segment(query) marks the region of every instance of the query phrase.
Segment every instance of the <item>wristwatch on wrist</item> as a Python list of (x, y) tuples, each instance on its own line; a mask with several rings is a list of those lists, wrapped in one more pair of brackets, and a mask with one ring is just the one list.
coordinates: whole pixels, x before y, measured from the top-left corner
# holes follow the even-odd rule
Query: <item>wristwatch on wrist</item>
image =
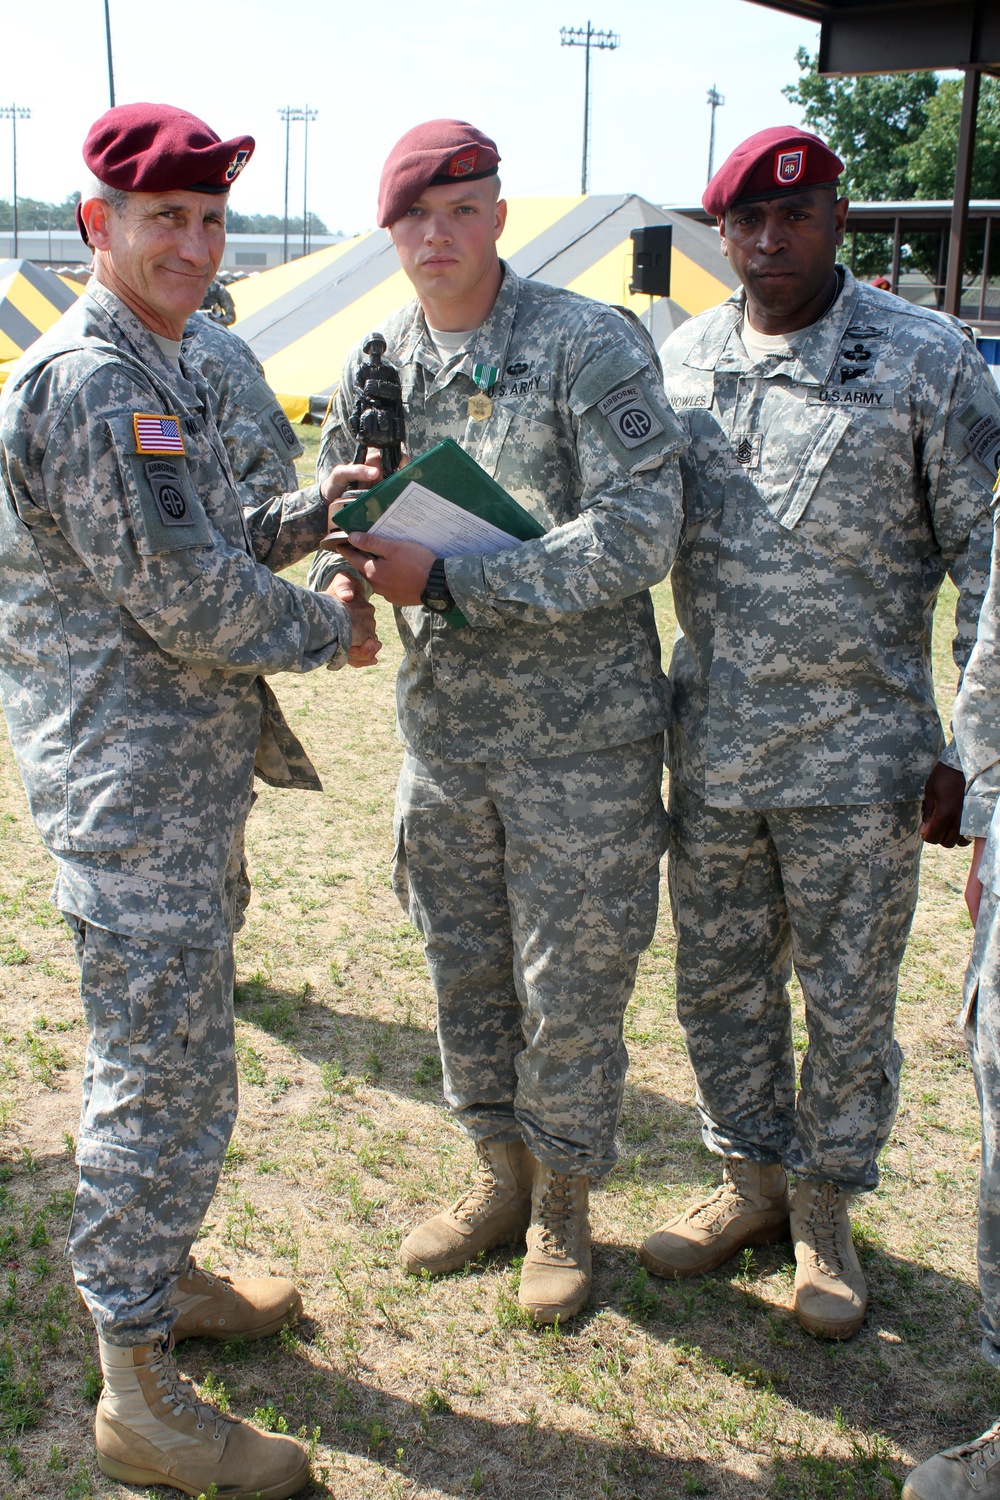
[(421, 603), (428, 609), (437, 614), (443, 614), (455, 608), (455, 602), (448, 588), (444, 559), (436, 558), (432, 564), (428, 574), (426, 585), (421, 596)]

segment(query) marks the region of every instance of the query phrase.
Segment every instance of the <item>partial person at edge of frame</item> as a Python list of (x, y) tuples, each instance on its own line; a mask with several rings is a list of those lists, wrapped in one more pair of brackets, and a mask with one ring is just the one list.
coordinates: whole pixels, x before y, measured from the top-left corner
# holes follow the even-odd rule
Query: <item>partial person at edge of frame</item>
[[(995, 511), (995, 531), (990, 585), (980, 618), (977, 640), (953, 710), (955, 737), (967, 783), (961, 832), (975, 841), (965, 897), (974, 928), (973, 947), (966, 975), (962, 1010), (957, 1024), (965, 1030), (981, 1112), (981, 1159), (978, 1210), (978, 1269), (981, 1298), (981, 1355), (992, 1368), (1000, 1370), (1000, 794), (1000, 515)], [(998, 1420), (977, 1438), (932, 1456), (910, 1473), (903, 1490), (904, 1500), (1000, 1500), (1000, 1424)]]

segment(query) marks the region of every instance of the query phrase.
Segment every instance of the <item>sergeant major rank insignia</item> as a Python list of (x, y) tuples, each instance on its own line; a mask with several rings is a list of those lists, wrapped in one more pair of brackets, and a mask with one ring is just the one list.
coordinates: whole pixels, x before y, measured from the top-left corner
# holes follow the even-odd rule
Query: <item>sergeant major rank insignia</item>
[(133, 413), (134, 433), (137, 453), (153, 455), (172, 454), (184, 455), (186, 452), (178, 418), (171, 416)]

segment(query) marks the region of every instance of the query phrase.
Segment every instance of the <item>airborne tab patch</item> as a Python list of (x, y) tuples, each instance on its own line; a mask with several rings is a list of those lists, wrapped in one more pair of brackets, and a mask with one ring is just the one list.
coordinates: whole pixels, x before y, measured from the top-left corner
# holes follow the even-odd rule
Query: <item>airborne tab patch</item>
[(165, 526), (192, 526), (197, 522), (189, 506), (183, 478), (176, 465), (168, 462), (150, 462), (145, 465), (146, 475), (150, 485), (161, 523)]
[(634, 383), (620, 387), (597, 403), (598, 409), (607, 419), (622, 443), (628, 448), (635, 448), (664, 432), (664, 425), (650, 408), (639, 386)]
[(137, 453), (153, 455), (172, 454), (184, 455), (186, 451), (178, 417), (164, 415), (133, 413), (133, 424)]

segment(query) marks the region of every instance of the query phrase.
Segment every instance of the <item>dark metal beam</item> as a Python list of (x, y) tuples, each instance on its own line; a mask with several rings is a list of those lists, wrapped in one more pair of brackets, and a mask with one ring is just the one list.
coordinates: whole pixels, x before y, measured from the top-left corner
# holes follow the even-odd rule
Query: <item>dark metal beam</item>
[(976, 68), (968, 68), (965, 74), (962, 109), (957, 156), (954, 196), (954, 210), (951, 223), (944, 305), (944, 311), (958, 315), (960, 310), (964, 253), (968, 222), (968, 202), (970, 194), (976, 129), (976, 122), (981, 76)]
[(824, 75), (855, 76), (859, 74), (969, 67), (1000, 68), (1000, 0), (752, 0), (760, 6), (822, 24), (818, 70)]

